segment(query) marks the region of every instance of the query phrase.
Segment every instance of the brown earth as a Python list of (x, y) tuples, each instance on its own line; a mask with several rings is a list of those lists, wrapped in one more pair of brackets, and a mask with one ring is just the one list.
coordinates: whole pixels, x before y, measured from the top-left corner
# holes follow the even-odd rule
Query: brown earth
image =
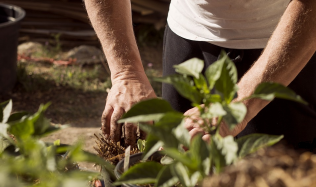
[[(58, 83), (50, 78), (49, 70), (56, 67), (51, 64), (47, 64), (39, 62), (22, 62), (27, 66), (32, 66), (32, 72), (29, 72), (22, 78), (26, 80), (19, 80), (12, 92), (4, 95), (0, 95), (0, 103), (9, 99), (13, 99), (13, 111), (26, 111), (32, 113), (36, 112), (40, 104), (51, 102), (51, 106), (47, 109), (46, 116), (55, 124), (67, 124), (72, 127), (67, 128), (46, 137), (42, 139), (47, 142), (52, 142), (60, 138), (62, 144), (72, 144), (80, 139), (84, 139), (84, 145), (83, 149), (93, 153), (97, 153), (93, 148), (95, 142), (94, 133), (100, 133), (100, 120), (105, 104), (107, 93), (105, 87), (100, 90), (86, 90), (80, 87), (75, 87)], [(149, 76), (161, 76), (161, 60), (162, 46), (160, 45), (157, 47), (141, 47), (140, 50), (146, 72), (150, 74)], [(105, 69), (100, 65), (99, 79), (105, 80), (109, 78), (109, 76)], [(82, 164), (89, 169), (93, 169), (92, 164)], [(160, 86), (154, 86), (159, 96)], [(81, 68), (85, 69), (94, 68), (90, 66)], [(60, 67), (55, 70), (58, 71), (62, 71)], [(27, 90), (25, 84), (31, 89)]]

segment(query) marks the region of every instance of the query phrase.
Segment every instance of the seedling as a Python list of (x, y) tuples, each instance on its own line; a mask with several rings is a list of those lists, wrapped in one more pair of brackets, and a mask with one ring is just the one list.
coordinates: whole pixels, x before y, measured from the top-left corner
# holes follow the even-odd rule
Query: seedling
[[(252, 134), (235, 140), (233, 136), (222, 137), (219, 133), (220, 124), (224, 122), (231, 130), (243, 120), (248, 110), (242, 102), (232, 102), (236, 96), (238, 88), (237, 83), (237, 70), (233, 63), (227, 56), (225, 52), (221, 52), (220, 59), (206, 69), (205, 76), (201, 73), (204, 67), (203, 61), (195, 58), (174, 67), (178, 74), (158, 79), (161, 82), (172, 84), (182, 96), (188, 99), (192, 102), (192, 106), (199, 108), (200, 116), (203, 121), (201, 125), (206, 131), (212, 135), (210, 142), (206, 142), (201, 139), (201, 136), (197, 136), (190, 140), (189, 132), (183, 126), (184, 120), (193, 116), (186, 116), (174, 110), (167, 101), (160, 99), (152, 99), (138, 103), (131, 110), (127, 112), (119, 122), (140, 123), (140, 128), (147, 133), (146, 145), (143, 160), (147, 160), (160, 147), (164, 148), (162, 152), (168, 156), (172, 161), (165, 165), (155, 162), (145, 162), (134, 165), (126, 172), (113, 184), (117, 185), (125, 183), (134, 184), (146, 184), (153, 183), (156, 187), (167, 186), (172, 186), (179, 183), (183, 186), (191, 187), (197, 184), (210, 174), (221, 172), (225, 166), (235, 163), (239, 159), (255, 151), (260, 148), (274, 144), (280, 140), (283, 136), (278, 136), (262, 134)], [(257, 98), (271, 101), (275, 98), (281, 98), (295, 101), (306, 104), (304, 100), (289, 89), (277, 83), (262, 83), (257, 88), (252, 96), (244, 99)], [(214, 117), (218, 119), (216, 125), (212, 127), (210, 123)], [(156, 125), (149, 125), (145, 123), (150, 121), (154, 121)], [(187, 152), (183, 147), (189, 148)]]

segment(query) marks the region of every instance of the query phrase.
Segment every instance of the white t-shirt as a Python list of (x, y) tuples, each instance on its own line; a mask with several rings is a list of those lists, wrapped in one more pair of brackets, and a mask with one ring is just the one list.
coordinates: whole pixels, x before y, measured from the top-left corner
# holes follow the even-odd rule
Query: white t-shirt
[(264, 48), (290, 1), (291, 0), (172, 0), (170, 6), (168, 18), (168, 24), (171, 30), (178, 35), (186, 39), (197, 41), (206, 41), (219, 46), (227, 48), (244, 49)]

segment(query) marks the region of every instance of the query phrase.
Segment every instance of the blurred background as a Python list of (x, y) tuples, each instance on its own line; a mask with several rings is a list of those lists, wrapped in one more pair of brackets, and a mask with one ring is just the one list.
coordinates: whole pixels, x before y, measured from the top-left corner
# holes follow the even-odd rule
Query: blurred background
[[(48, 108), (47, 116), (53, 124), (68, 124), (72, 127), (47, 137), (45, 141), (53, 141), (60, 138), (62, 143), (71, 144), (80, 136), (86, 139), (86, 150), (93, 152), (94, 139), (92, 134), (100, 132), (100, 118), (104, 108), (106, 96), (111, 86), (110, 73), (106, 60), (97, 37), (90, 23), (82, 0), (2, 0), (1, 3), (15, 5), (25, 9), (26, 15), (21, 24), (18, 40), (17, 73), (17, 79), (16, 83), (11, 91), (0, 94), (0, 103), (12, 98), (14, 111), (36, 112), (41, 103), (51, 102), (53, 104)], [(162, 76), (162, 46), (163, 34), (170, 0), (131, 0), (134, 30), (146, 73), (150, 80), (154, 77)], [(151, 81), (157, 95), (161, 97), (161, 84)]]

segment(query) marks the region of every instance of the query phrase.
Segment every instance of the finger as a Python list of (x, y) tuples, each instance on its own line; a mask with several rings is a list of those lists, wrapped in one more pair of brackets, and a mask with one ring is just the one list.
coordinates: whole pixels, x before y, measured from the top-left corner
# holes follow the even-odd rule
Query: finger
[(198, 118), (194, 119), (190, 118), (187, 118), (185, 121), (184, 126), (188, 131), (192, 130), (194, 128), (199, 128), (203, 125), (204, 121), (202, 119)]
[(203, 129), (201, 128), (195, 128), (190, 131), (189, 132), (189, 133), (191, 137), (191, 139), (195, 137), (196, 135), (201, 134), (202, 136), (206, 134), (205, 133)]
[(114, 142), (118, 142), (120, 140), (122, 132), (122, 129), (121, 131), (122, 124), (117, 123), (117, 122), (121, 117), (124, 113), (124, 110), (120, 108), (121, 109), (114, 110), (111, 116), (110, 125), (110, 137)]
[(194, 127), (193, 126), (193, 122), (190, 118), (186, 118), (188, 119), (185, 119), (184, 127), (189, 131), (191, 131)]
[(111, 106), (107, 105), (106, 106), (103, 112), (101, 119), (101, 125), (102, 131), (104, 135), (109, 135), (110, 133), (110, 120), (113, 112), (113, 108)]
[(136, 136), (137, 129), (136, 125), (135, 125), (132, 123), (126, 123), (125, 126), (125, 145), (128, 146), (134, 147), (136, 144), (137, 134)]
[(205, 142), (209, 142), (211, 137), (210, 134), (206, 134), (202, 136), (202, 138)]

